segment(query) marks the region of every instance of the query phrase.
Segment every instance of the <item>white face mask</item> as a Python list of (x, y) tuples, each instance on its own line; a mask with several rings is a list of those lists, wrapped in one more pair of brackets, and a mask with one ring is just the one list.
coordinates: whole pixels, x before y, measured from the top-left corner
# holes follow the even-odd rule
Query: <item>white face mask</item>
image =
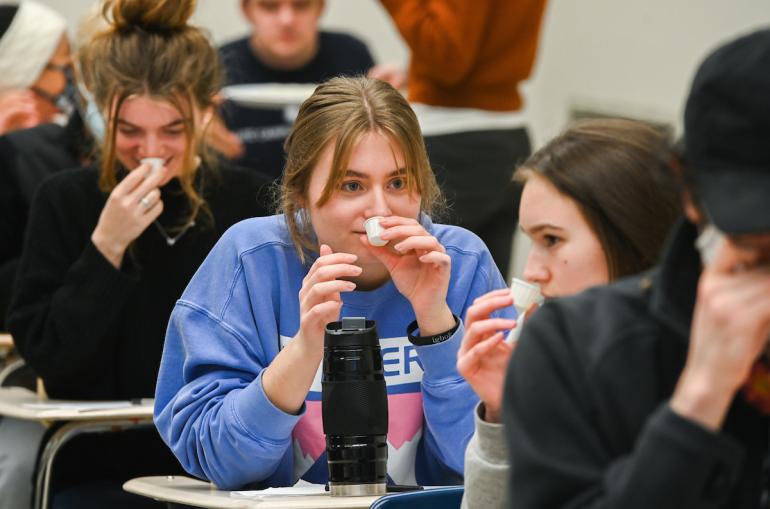
[(81, 84), (78, 84), (78, 88), (85, 102), (85, 108), (79, 108), (81, 116), (89, 131), (97, 143), (103, 143), (106, 129), (104, 119), (90, 92)]
[(701, 232), (696, 240), (695, 245), (699, 252), (704, 267), (710, 265), (714, 258), (718, 249), (726, 237), (717, 227), (710, 223), (701, 231)]

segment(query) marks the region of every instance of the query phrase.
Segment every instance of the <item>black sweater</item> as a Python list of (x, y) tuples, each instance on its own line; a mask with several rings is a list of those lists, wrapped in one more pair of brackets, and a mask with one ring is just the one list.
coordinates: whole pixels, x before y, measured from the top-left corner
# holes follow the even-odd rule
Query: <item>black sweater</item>
[[(335, 76), (365, 74), (375, 63), (366, 45), (358, 39), (348, 34), (321, 31), (319, 35), (318, 51), (314, 58), (298, 69), (282, 70), (270, 68), (259, 59), (250, 47), (248, 37), (233, 41), (221, 47), (220, 52), (227, 77), (227, 85), (277, 83), (319, 83)], [(245, 152), (236, 164), (265, 173), (274, 178), (280, 177), (284, 166), (283, 142), (291, 128), (296, 111), (296, 107), (278, 108), (256, 108), (236, 104), (228, 101), (223, 107), (223, 117), (229, 129), (235, 132), (244, 144)]]
[(91, 139), (86, 133), (79, 115), (75, 114), (65, 126), (49, 123), (32, 128), (13, 132), (0, 137), (0, 330), (5, 330), (6, 311), (10, 303), (16, 271), (23, 246), (23, 241), (31, 200), (39, 184), (52, 174), (62, 170), (78, 167), (86, 160), (91, 150)]
[(762, 464), (768, 450), (768, 419), (736, 396), (721, 432), (712, 432), (672, 411), (668, 404), (686, 359), (690, 326), (701, 262), (694, 246), (695, 226), (683, 222), (675, 231), (659, 267), (650, 272), (575, 296), (547, 303), (527, 323), (507, 374), (504, 408), (512, 462), (511, 507), (516, 509), (545, 508), (654, 508), (659, 509), (712, 508), (737, 509), (758, 507), (763, 484)]
[[(203, 168), (198, 184), (202, 185), (214, 219), (213, 227), (204, 225), (202, 217), (174, 246), (169, 246), (155, 225), (150, 225), (127, 252), (120, 270), (115, 269), (94, 246), (90, 239), (107, 197), (97, 187), (98, 173), (92, 169), (78, 169), (57, 174), (42, 184), (33, 202), (23, 255), (20, 263), (15, 297), (8, 315), (8, 325), (20, 353), (44, 381), (49, 395), (56, 398), (85, 399), (123, 399), (153, 396), (168, 318), (174, 304), (199, 265), (224, 230), (239, 220), (268, 213), (264, 197), (265, 179), (255, 172), (221, 168), (215, 175)], [(161, 190), (165, 209), (158, 221), (168, 229), (182, 222), (188, 209), (177, 180), (173, 180)]]

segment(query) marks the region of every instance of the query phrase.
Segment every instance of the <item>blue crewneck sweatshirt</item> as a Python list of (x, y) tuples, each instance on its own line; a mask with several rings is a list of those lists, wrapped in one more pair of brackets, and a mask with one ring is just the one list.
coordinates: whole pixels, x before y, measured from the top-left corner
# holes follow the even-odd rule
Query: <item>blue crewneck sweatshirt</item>
[[(293, 485), (299, 478), (316, 483), (327, 483), (325, 443), (321, 420), (320, 368), (299, 415), (288, 414), (275, 407), (265, 394), (261, 382), (262, 372), (299, 330), (299, 289), (312, 261), (303, 266), (292, 243), (283, 215), (245, 220), (226, 232), (196, 273), (171, 314), (156, 391), (155, 422), (160, 433), (187, 471), (226, 489)], [(410, 304), (390, 281), (375, 290), (343, 293), (341, 316), (363, 316), (377, 323), (383, 358), (389, 402), (388, 475), (396, 483), (451, 484), (461, 482), (464, 450), (473, 432), (473, 408), (479, 399), (456, 370), (456, 356), (464, 331), (462, 322), (452, 337), (443, 343), (415, 347), (407, 339), (406, 328), (416, 319)], [(472, 233), (459, 227), (433, 224), (425, 217), (422, 225), (441, 242), (453, 261), (447, 303), (454, 314), (461, 318), (476, 297), (506, 286), (485, 245)], [(513, 307), (498, 316), (515, 317)]]

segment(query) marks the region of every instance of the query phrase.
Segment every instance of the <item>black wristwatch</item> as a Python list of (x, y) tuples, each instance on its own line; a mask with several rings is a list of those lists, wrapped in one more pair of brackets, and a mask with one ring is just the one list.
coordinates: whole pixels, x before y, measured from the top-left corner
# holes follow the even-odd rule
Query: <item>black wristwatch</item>
[(453, 315), (456, 324), (449, 330), (445, 332), (430, 336), (418, 336), (414, 335), (418, 328), (419, 328), (416, 320), (411, 323), (407, 328), (407, 336), (410, 343), (416, 346), (423, 346), (441, 343), (447, 340), (457, 331), (460, 322), (457, 316)]

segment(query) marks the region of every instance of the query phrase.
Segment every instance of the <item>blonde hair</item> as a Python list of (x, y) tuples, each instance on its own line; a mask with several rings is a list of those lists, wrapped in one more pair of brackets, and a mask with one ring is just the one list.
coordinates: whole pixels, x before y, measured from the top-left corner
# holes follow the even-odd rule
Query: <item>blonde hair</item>
[(284, 145), (287, 157), (281, 185), (279, 211), (284, 213), (291, 236), (301, 260), (305, 261), (307, 252), (317, 251), (317, 246), (312, 242), (310, 217), (303, 205), (307, 203), (310, 178), (320, 156), (326, 147), (333, 142), (334, 150), (329, 177), (316, 206), (323, 206), (339, 187), (345, 175), (351, 153), (358, 142), (367, 133), (374, 132), (388, 136), (404, 154), (407, 190), (421, 196), (421, 211), (431, 214), (443, 207), (443, 200), (430, 165), (417, 119), (405, 98), (393, 87), (382, 81), (361, 77), (336, 77), (318, 86), (312, 95), (301, 106), (293, 128)]
[(203, 140), (204, 134), (193, 114), (212, 107), (214, 97), (223, 84), (223, 72), (216, 50), (201, 30), (187, 24), (195, 8), (195, 0), (105, 0), (102, 6), (102, 14), (109, 24), (108, 28), (94, 35), (78, 52), (79, 67), (84, 84), (91, 93), (100, 109), (107, 112), (105, 141), (102, 148), (100, 188), (108, 194), (117, 184), (116, 134), (117, 114), (125, 101), (132, 96), (145, 95), (168, 102), (183, 114), (185, 134), (188, 142), (183, 159), (179, 179), (190, 206), (191, 214), (180, 227), (196, 217), (201, 210), (211, 219), (207, 205), (195, 185), (195, 179), (201, 157), (210, 166), (212, 161)]

